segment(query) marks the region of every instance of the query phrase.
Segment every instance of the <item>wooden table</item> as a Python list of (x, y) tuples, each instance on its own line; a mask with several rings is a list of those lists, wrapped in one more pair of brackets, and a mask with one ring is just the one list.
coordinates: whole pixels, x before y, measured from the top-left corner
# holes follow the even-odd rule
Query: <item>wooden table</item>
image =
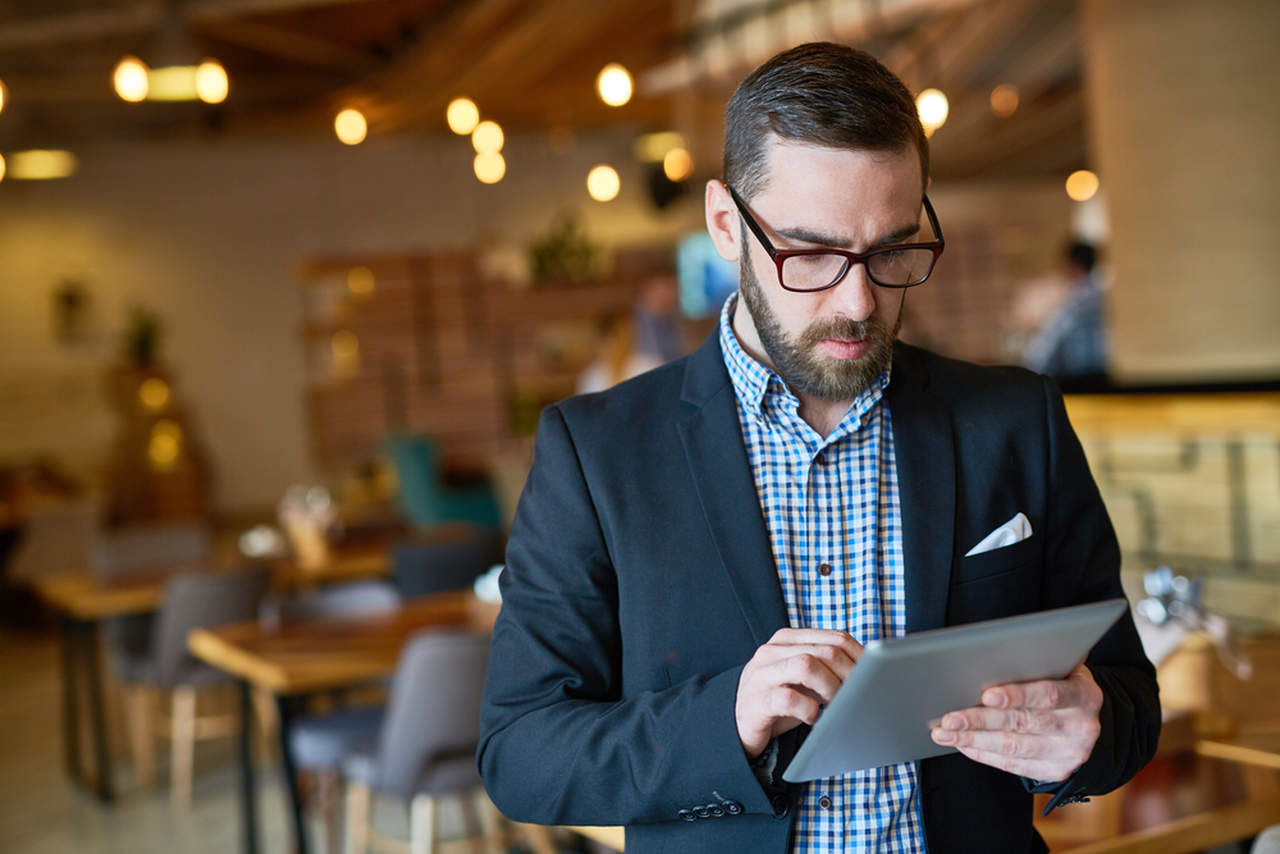
[[(112, 764), (107, 737), (99, 631), (102, 620), (154, 612), (160, 605), (166, 583), (178, 570), (191, 570), (191, 565), (133, 573), (115, 578), (103, 577), (86, 570), (38, 576), (30, 582), (38, 596), (58, 612), (60, 618), (62, 695), (65, 765), (69, 778), (86, 784), (104, 803), (114, 800)], [(272, 566), (273, 584), (280, 591), (368, 578), (384, 577), (390, 573), (390, 562), (385, 547), (378, 545), (336, 552), (332, 561), (323, 566), (304, 570), (291, 560), (279, 560)], [(87, 772), (82, 768), (79, 724), (81, 705), (87, 706), (95, 767)], [(80, 681), (85, 682), (85, 692), (80, 690)]]
[(251, 689), (261, 688), (274, 694), (280, 714), (282, 767), (292, 812), (297, 851), (306, 854), (308, 848), (289, 737), (289, 721), (297, 712), (296, 701), (312, 693), (355, 686), (389, 675), (395, 668), (402, 647), (410, 635), (424, 628), (455, 628), (481, 632), (491, 631), (500, 606), (482, 602), (469, 592), (456, 592), (411, 599), (397, 610), (383, 615), (354, 618), (330, 618), (288, 622), (272, 627), (253, 622), (193, 631), (187, 641), (193, 655), (235, 676), (240, 683), (242, 717), (240, 754), (244, 851), (251, 854), (258, 851), (257, 821), (250, 739)]
[(1230, 760), (1244, 764), (1280, 772), (1280, 729), (1267, 731), (1247, 732), (1233, 736), (1202, 739), (1196, 743), (1196, 751), (1201, 755)]

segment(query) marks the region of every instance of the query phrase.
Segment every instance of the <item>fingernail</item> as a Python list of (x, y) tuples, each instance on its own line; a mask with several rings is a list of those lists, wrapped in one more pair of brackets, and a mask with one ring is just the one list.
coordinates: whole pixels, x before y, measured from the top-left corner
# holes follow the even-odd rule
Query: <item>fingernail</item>
[(948, 731), (940, 729), (934, 729), (931, 734), (934, 741), (939, 744), (952, 744), (955, 738), (954, 734)]
[(997, 708), (1003, 708), (1007, 703), (1007, 696), (1001, 692), (991, 692), (984, 697), (984, 705)]
[(943, 727), (948, 730), (958, 731), (964, 728), (964, 722), (962, 718), (958, 716), (945, 716), (942, 722)]

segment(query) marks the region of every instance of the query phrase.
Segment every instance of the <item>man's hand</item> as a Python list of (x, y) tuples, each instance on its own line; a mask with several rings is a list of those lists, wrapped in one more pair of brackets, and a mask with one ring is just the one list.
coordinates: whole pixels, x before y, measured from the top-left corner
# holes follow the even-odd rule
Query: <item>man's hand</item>
[(961, 753), (978, 762), (1040, 781), (1063, 781), (1088, 759), (1100, 733), (1099, 713), (1102, 703), (1102, 693), (1087, 667), (1081, 664), (1066, 679), (1008, 684), (987, 689), (982, 696), (982, 706), (948, 713), (930, 733), (937, 744), (956, 746)]
[(745, 753), (751, 759), (758, 757), (773, 738), (792, 729), (802, 723), (813, 724), (819, 715), (820, 705), (830, 702), (862, 652), (862, 646), (845, 631), (784, 628), (775, 633), (768, 643), (759, 647), (742, 672), (736, 696), (735, 715), (739, 737)]

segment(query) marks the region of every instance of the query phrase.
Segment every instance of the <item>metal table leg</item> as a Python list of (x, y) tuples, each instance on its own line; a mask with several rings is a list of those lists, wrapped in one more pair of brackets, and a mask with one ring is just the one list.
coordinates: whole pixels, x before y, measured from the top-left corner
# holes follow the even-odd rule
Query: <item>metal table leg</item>
[(308, 854), (309, 848), (305, 828), (301, 796), (298, 785), (297, 770), (291, 748), (290, 729), (291, 721), (297, 706), (297, 698), (277, 696), (277, 703), (281, 744), (282, 770), (291, 810), (295, 841), (295, 851), (299, 854)]
[(63, 616), (60, 621), (61, 661), (61, 687), (65, 769), (69, 778), (78, 781), (82, 780), (80, 748), (79, 713), (77, 667), (78, 640), (74, 622), (70, 617)]
[(240, 750), (241, 780), (241, 803), (244, 854), (258, 854), (258, 841), (255, 778), (252, 750), (252, 731), (254, 720), (251, 687), (247, 681), (239, 680), (241, 715)]
[(98, 799), (108, 804), (114, 800), (112, 764), (107, 736), (97, 621), (64, 616), (62, 622), (62, 687), (66, 769), (72, 779), (83, 784), (89, 783), (81, 766), (80, 723), (80, 693), (79, 680), (82, 670), (86, 688), (95, 763), (96, 783), (93, 787)]

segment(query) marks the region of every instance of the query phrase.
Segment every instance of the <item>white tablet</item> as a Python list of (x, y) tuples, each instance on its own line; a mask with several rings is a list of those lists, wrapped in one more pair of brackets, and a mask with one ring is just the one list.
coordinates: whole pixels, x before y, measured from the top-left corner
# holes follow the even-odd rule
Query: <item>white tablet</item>
[(995, 685), (1066, 677), (1127, 608), (1127, 600), (1119, 598), (1095, 603), (917, 633), (908, 636), (868, 643), (851, 673), (822, 714), (783, 775), (785, 781), (801, 782), (954, 752), (955, 748), (935, 744), (929, 730), (948, 712), (979, 705), (983, 691)]

